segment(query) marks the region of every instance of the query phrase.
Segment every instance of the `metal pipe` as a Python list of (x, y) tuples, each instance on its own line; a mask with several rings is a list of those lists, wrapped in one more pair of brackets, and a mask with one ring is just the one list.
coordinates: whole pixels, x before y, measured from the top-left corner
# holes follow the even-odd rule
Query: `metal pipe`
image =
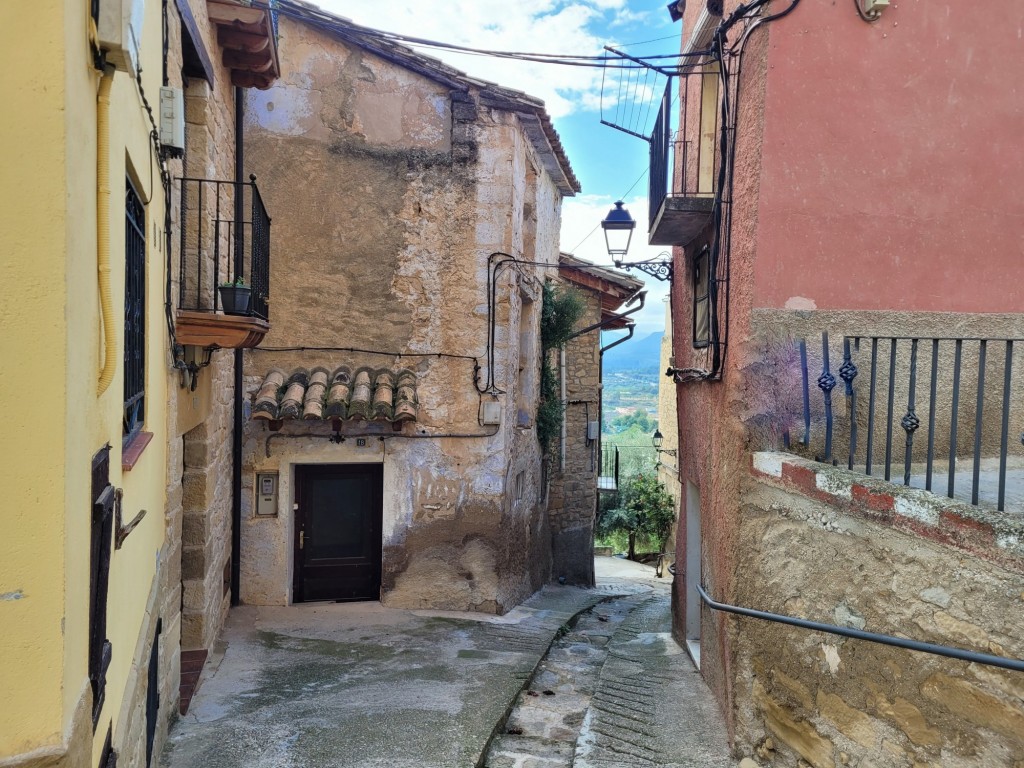
[(567, 425), (565, 416), (567, 408), (566, 357), (565, 345), (564, 344), (559, 348), (560, 370), (560, 398), (562, 409), (562, 417), (560, 421), (560, 461), (559, 466), (560, 472), (564, 473), (566, 464), (567, 438)]
[(1010, 658), (966, 650), (950, 646), (935, 644), (802, 619), (719, 602), (711, 598), (701, 585), (697, 583), (695, 587), (702, 601), (713, 610), (731, 613), (744, 616), (871, 642), (1011, 670), (1024, 672), (1024, 660)]
[(104, 69), (99, 85), (97, 100), (97, 268), (104, 341), (104, 353), (98, 380), (98, 394), (103, 395), (113, 381), (117, 362), (117, 330), (115, 325), (111, 281), (110, 244), (110, 204), (111, 200), (110, 173), (110, 142), (109, 133), (110, 97), (115, 69), (108, 65)]
[[(242, 398), (244, 357), (242, 349), (234, 349), (234, 381), (232, 459), (231, 558), (231, 603), (234, 607), (240, 604), (241, 506), (242, 462), (243, 402)], [(243, 134), (244, 104), (243, 90), (235, 86), (235, 161), (236, 201), (235, 208), (236, 222), (241, 220), (244, 210), (239, 202), (238, 190), (243, 178), (244, 160), (244, 138)], [(241, 258), (240, 250), (236, 250), (236, 274), (240, 274), (238, 270), (238, 262)]]

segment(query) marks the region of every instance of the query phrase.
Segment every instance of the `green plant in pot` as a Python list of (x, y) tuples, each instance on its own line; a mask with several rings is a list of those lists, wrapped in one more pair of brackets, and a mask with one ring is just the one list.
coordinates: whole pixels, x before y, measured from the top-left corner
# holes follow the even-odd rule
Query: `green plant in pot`
[(234, 280), (221, 283), (218, 288), (220, 296), (220, 301), (223, 311), (228, 314), (248, 314), (251, 297), (251, 288), (242, 276), (238, 276)]

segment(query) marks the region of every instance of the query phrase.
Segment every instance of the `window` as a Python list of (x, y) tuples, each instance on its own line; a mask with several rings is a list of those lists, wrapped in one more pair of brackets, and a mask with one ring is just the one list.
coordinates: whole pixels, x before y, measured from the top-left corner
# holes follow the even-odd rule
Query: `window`
[(706, 244), (694, 258), (693, 272), (693, 348), (705, 348), (710, 344), (709, 301), (709, 249)]
[(123, 446), (129, 445), (142, 429), (145, 409), (145, 209), (130, 180), (126, 182), (125, 269), (124, 384)]

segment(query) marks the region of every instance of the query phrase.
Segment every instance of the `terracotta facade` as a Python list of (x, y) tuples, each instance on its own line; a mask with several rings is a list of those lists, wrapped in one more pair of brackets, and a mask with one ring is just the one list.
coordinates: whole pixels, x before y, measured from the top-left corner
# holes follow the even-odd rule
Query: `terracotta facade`
[[(1024, 338), (1024, 304), (1005, 286), (1022, 275), (1020, 200), (1005, 188), (1022, 158), (1006, 148), (1024, 119), (1024, 102), (1012, 95), (1012, 76), (1002, 72), (990, 79), (962, 63), (975, 55), (1008, 57), (1017, 44), (1014, 33), (985, 31), (977, 15), (954, 3), (902, 3), (885, 8), (878, 23), (866, 23), (848, 6), (800, 2), (789, 15), (767, 23), (739, 22), (727, 35), (732, 44), (745, 37), (737, 105), (728, 267), (727, 312), (721, 315), (726, 360), (717, 381), (685, 381), (691, 374), (680, 374), (676, 389), (679, 424), (679, 477), (683, 498), (677, 547), (676, 630), (680, 638), (696, 634), (686, 621), (699, 597), (686, 585), (699, 580), (715, 599), (838, 623), (833, 612), (841, 602), (854, 611), (882, 610), (882, 604), (837, 572), (808, 576), (808, 583), (762, 582), (770, 562), (792, 557), (806, 568), (830, 551), (826, 542), (810, 537), (803, 558), (772, 549), (754, 535), (750, 515), (772, 528), (798, 506), (791, 498), (753, 503), (751, 452), (783, 449), (787, 427), (793, 448), (809, 457), (824, 454), (822, 397), (814, 381), (823, 370), (821, 333), (830, 334), (831, 372), (838, 377), (845, 335), (869, 338), (858, 354), (863, 377), (871, 336)], [(909, 732), (880, 734), (869, 746), (837, 738), (821, 749), (791, 745), (781, 733), (806, 732), (826, 710), (838, 715), (847, 666), (826, 685), (816, 660), (801, 673), (787, 695), (784, 678), (750, 660), (769, 657), (784, 637), (810, 642), (796, 629), (770, 640), (758, 626), (698, 606), (700, 669), (725, 711), (737, 751), (750, 755), (768, 737), (778, 749), (759, 756), (783, 764), (831, 765), (864, 759), (863, 765), (933, 761), (953, 765), (1015, 765), (982, 749), (919, 741)], [(710, 352), (693, 346), (695, 271), (700, 252), (724, 236), (710, 221), (692, 242), (676, 244), (673, 291), (674, 365), (677, 369), (709, 369)], [(954, 710), (920, 688), (912, 694), (892, 681), (877, 681), (876, 704), (845, 698), (843, 704), (875, 718), (896, 695), (920, 712), (927, 728), (940, 728)], [(811, 444), (800, 447), (800, 358), (794, 367), (795, 342), (808, 341), (812, 416)], [(926, 627), (917, 634), (890, 617), (877, 616), (869, 630), (924, 636), (956, 645), (964, 639)], [(836, 593), (815, 603), (798, 596), (822, 578), (836, 579)], [(988, 360), (997, 382), (984, 393), (1000, 403), (1004, 355), (1000, 346)], [(690, 3), (683, 19), (684, 48), (705, 12), (705, 3)], [(976, 684), (988, 674), (940, 664), (944, 674)], [(898, 557), (879, 567), (878, 579), (899, 579), (904, 563)], [(853, 417), (862, 426), (858, 457), (863, 471), (866, 396)], [(985, 573), (990, 566), (974, 553), (961, 561), (971, 573)], [(904, 652), (899, 665), (926, 668), (927, 658)], [(948, 590), (956, 579), (938, 568), (928, 577)], [(980, 216), (965, 214), (966, 199), (985, 200)], [(985, 417), (985, 450), (991, 449), (993, 406)], [(726, 1), (723, 17), (710, 18), (712, 31), (739, 6)], [(1016, 575), (996, 568), (995, 583), (1016, 584)], [(964, 365), (966, 389), (977, 370), (977, 357)], [(846, 406), (841, 381), (833, 394), (837, 412)], [(1022, 420), (1016, 403), (1010, 410), (1011, 435)], [(937, 450), (949, 432), (939, 415)], [(870, 762), (888, 745), (893, 748), (887, 762)], [(981, 623), (998, 645), (998, 623)], [(948, 397), (949, 380), (938, 384), (938, 402)], [(847, 545), (871, 552), (871, 542), (860, 539)], [(792, 694), (801, 685), (811, 692), (806, 700)], [(850, 435), (840, 429), (834, 437), (840, 447)], [(1016, 359), (1010, 373), (1018, 383), (1021, 370)], [(1018, 460), (1019, 446), (1010, 445), (1010, 459)], [(861, 653), (886, 655), (866, 645)]]

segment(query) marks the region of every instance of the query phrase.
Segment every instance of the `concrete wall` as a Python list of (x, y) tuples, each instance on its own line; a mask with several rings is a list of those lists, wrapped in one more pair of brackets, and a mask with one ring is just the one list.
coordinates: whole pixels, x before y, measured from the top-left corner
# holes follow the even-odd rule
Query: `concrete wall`
[[(594, 584), (593, 563), (593, 530), (596, 513), (599, 440), (587, 440), (587, 422), (600, 420), (600, 363), (600, 331), (593, 331), (570, 340), (565, 346), (565, 441), (557, 440), (552, 442), (548, 511), (552, 532), (552, 576), (565, 578), (567, 583), (588, 586)], [(599, 294), (577, 287), (569, 287), (584, 297), (586, 309), (577, 325), (584, 328), (601, 320), (601, 298)], [(560, 358), (557, 353), (552, 357), (553, 365), (560, 367)]]
[[(740, 545), (746, 554), (739, 566), (736, 602), (769, 611), (1018, 659), (1024, 656), (1021, 602), (1024, 598), (1024, 528), (1018, 516), (991, 514), (919, 491), (899, 489), (842, 470), (781, 454), (754, 453), (752, 474), (745, 486)], [(743, 618), (728, 620), (735, 640), (737, 686), (750, 692), (736, 702), (737, 747), (763, 764), (827, 766), (1018, 766), (1024, 750), (1024, 708), (1019, 673)]]
[[(674, 554), (676, 550), (676, 538), (683, 493), (679, 477), (679, 436), (676, 391), (676, 386), (670, 377), (661, 376), (658, 381), (658, 429), (663, 435), (662, 453), (658, 454), (657, 479), (664, 484), (666, 489), (675, 501), (676, 523), (674, 523), (665, 547), (665, 552)], [(672, 308), (670, 302), (666, 302), (666, 315), (665, 328), (661, 342), (659, 371), (665, 372), (674, 362), (673, 349)]]
[[(729, 275), (728, 348), (721, 382), (678, 385), (680, 480), (693, 484), (701, 505), (701, 579), (720, 600), (732, 601), (743, 581), (736, 570), (749, 554), (740, 533), (745, 496), (741, 483), (751, 450), (781, 446), (781, 432), (799, 412), (799, 372), (792, 369), (792, 338), (809, 338), (815, 426), (809, 453), (822, 450), (821, 396), (813, 382), (820, 372), (820, 332), (832, 334), (832, 373), (841, 364), (841, 334), (1022, 337), (1021, 304), (1005, 285), (1024, 268), (1017, 256), (1023, 225), (1019, 200), (1006, 188), (1020, 159), (1009, 148), (1024, 116), (1013, 75), (1002, 69), (991, 80), (978, 74), (1015, 48), (1020, 9), (1009, 23), (990, 36), (972, 10), (950, 3), (909, 2), (889, 7), (875, 26), (860, 21), (854, 9), (837, 4), (801, 4), (790, 15), (752, 33), (745, 46), (739, 104)], [(734, 645), (723, 617), (702, 612), (701, 671), (730, 717), (749, 697), (749, 681), (739, 681)], [(709, 368), (708, 352), (691, 348), (692, 257), (717, 234), (709, 230), (675, 256), (675, 366)], [(682, 577), (676, 581), (676, 630), (681, 637), (688, 596)], [(991, 357), (986, 395), (1002, 386), (1001, 351)], [(704, 3), (687, 7), (681, 36), (687, 41)], [(927, 414), (921, 394), (931, 363), (918, 369), (918, 416)], [(992, 408), (986, 418), (985, 452), (992, 453)], [(858, 413), (863, 451), (866, 397), (862, 395)], [(678, 563), (686, 550), (686, 530), (677, 540)], [(845, 404), (840, 387), (833, 393), (838, 415)], [(961, 420), (973, 420), (973, 405), (962, 406)], [(970, 361), (965, 357), (965, 386), (970, 393)], [(984, 265), (965, 277), (966, 264)], [(1017, 431), (1016, 397), (1011, 420)], [(838, 429), (837, 446), (849, 435)], [(738, 4), (725, 2), (727, 16)], [(896, 409), (905, 409), (905, 390)]]
[[(975, 7), (952, 0), (913, 0), (886, 8), (878, 24), (865, 24), (847, 4), (806, 3), (768, 30), (771, 63), (763, 99), (765, 131), (762, 149), (754, 303), (763, 307), (972, 312), (1020, 312), (1021, 301), (1004, 287), (1024, 276), (1019, 252), (1024, 225), (1024, 204), (1015, 186), (1024, 169), (1016, 138), (1024, 131), (1024, 104), (1017, 76), (1003, 64), (1019, 54), (1019, 30), (1024, 22), (1024, 7), (1002, 3), (997, 25)], [(744, 87), (742, 98), (758, 98)]]
[[(540, 454), (532, 423), (537, 391), (519, 393), (521, 368), (539, 367), (539, 344), (522, 346), (538, 333), (541, 270), (505, 268), (497, 279), (494, 371), (487, 370), (488, 255), (497, 250), (556, 265), (560, 196), (513, 113), (480, 107), (472, 94), (457, 93), (425, 76), (382, 60), (291, 19), (281, 18), (283, 79), (266, 92), (249, 94), (246, 110), (247, 168), (258, 175), (263, 196), (275, 219), (272, 234), (273, 327), (260, 349), (246, 355), (246, 388), (253, 391), (271, 367), (359, 365), (409, 367), (418, 375), (418, 433), (480, 435), (466, 438), (406, 439), (389, 437), (383, 452), (376, 443), (371, 456), (315, 439), (279, 441), (266, 456), (266, 428), (261, 422), (247, 425), (244, 472), (247, 490), (257, 471), (277, 469), (283, 478), (278, 518), (256, 520), (244, 511), (242, 600), (281, 605), (291, 600), (291, 476), (295, 463), (383, 461), (385, 479), (382, 601), (390, 605), (504, 612), (537, 588), (549, 575), (548, 531), (540, 511)], [(474, 384), (473, 362), (457, 355), (478, 357), (482, 387), (492, 373), (502, 407), (502, 424), (495, 434), (477, 422), (481, 398)], [(325, 432), (307, 423), (285, 425), (292, 434)], [(319, 347), (319, 352), (272, 350), (283, 347)]]

